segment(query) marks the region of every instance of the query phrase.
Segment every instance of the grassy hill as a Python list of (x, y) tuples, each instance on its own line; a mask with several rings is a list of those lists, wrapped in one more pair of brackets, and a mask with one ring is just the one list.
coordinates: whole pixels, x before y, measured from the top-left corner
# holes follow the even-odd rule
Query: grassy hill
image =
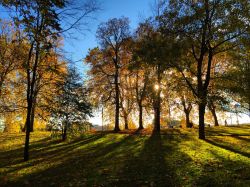
[(141, 132), (133, 131), (126, 131), (116, 134), (110, 132), (102, 133), (98, 132), (84, 135), (80, 137), (64, 142), (50, 138), (50, 134), (46, 132), (36, 132), (31, 135), (31, 157), (29, 162), (22, 162), (24, 134), (0, 134), (0, 186), (250, 186), (250, 125), (243, 126), (207, 128), (207, 141), (198, 140), (197, 135), (197, 129), (167, 129), (162, 131), (161, 135), (153, 134), (149, 131), (145, 130)]

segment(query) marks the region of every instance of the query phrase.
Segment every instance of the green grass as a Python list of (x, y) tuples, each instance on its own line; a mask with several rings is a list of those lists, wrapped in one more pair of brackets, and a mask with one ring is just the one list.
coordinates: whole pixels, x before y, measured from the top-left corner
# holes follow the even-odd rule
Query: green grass
[(22, 162), (24, 134), (0, 134), (0, 186), (250, 186), (250, 126), (230, 127), (207, 128), (207, 137), (206, 141), (197, 139), (197, 129), (191, 129), (187, 130), (179, 129), (167, 129), (163, 131), (161, 135), (146, 133), (136, 134), (132, 131), (117, 134), (109, 133), (102, 134), (100, 133), (90, 134), (64, 142), (51, 139), (49, 133), (43, 132), (32, 133), (31, 142), (30, 161), (26, 162)]

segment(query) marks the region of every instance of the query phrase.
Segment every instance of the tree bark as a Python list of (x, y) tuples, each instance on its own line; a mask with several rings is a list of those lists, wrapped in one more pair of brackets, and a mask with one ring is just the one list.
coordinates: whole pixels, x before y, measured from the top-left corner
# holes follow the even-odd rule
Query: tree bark
[(128, 130), (129, 129), (128, 124), (128, 116), (126, 115), (124, 115), (124, 117), (125, 129)]
[(203, 139), (204, 141), (205, 137), (205, 125), (204, 120), (205, 112), (206, 104), (204, 103), (199, 103), (199, 139)]
[(30, 128), (31, 120), (30, 116), (31, 118), (32, 103), (31, 99), (29, 99), (28, 104), (27, 110), (26, 125), (26, 135), (25, 140), (24, 155), (24, 161), (28, 161), (29, 159), (29, 148), (30, 132)]
[(139, 129), (144, 129), (143, 125), (143, 121), (142, 117), (143, 113), (143, 108), (141, 104), (139, 104)]
[(155, 107), (154, 110), (154, 131), (159, 132), (160, 132), (160, 111), (159, 107)]
[(211, 106), (209, 108), (213, 116), (214, 120), (214, 126), (219, 126), (218, 119), (216, 113), (215, 107)]
[(161, 102), (160, 94), (161, 92), (161, 74), (160, 67), (161, 67), (159, 63), (157, 66), (157, 79), (158, 89), (156, 91), (156, 96), (154, 106), (154, 131), (156, 132), (160, 132), (160, 118)]
[(35, 113), (36, 101), (34, 101), (33, 106), (31, 112), (31, 119), (30, 128), (30, 132), (34, 132), (34, 127)]
[(190, 118), (189, 114), (190, 116), (190, 112), (189, 111), (185, 111), (186, 121), (186, 128), (191, 128)]
[(62, 141), (65, 141), (67, 138), (67, 124), (66, 124), (63, 129), (62, 137)]
[(119, 71), (118, 67), (116, 67), (115, 80), (114, 79), (115, 85), (115, 126), (114, 131), (116, 132), (120, 131), (119, 124), (119, 110), (120, 106), (119, 99), (119, 84), (118, 80), (119, 76), (119, 72), (117, 71)]

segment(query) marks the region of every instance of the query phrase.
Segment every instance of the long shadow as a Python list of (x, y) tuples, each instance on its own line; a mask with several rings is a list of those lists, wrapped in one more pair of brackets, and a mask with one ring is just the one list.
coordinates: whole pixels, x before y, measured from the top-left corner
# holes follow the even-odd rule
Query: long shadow
[(205, 141), (210, 144), (216, 146), (227, 150), (241, 155), (246, 157), (250, 158), (250, 153), (248, 153), (237, 150), (232, 147), (230, 147), (226, 145), (221, 144), (221, 143), (206, 139)]
[[(103, 137), (105, 135), (100, 134), (99, 135), (95, 135), (85, 138), (81, 139), (79, 138), (71, 142), (67, 143), (62, 142), (59, 140), (54, 140), (47, 142), (51, 138), (45, 138), (44, 140), (40, 140), (31, 144), (30, 151), (31, 159), (30, 157), (30, 162), (34, 165), (40, 163), (41, 161), (45, 161), (50, 159), (56, 156), (59, 157), (63, 153), (65, 153), (74, 149), (81, 145), (91, 143), (89, 142), (95, 141)], [(9, 151), (1, 153), (1, 159), (3, 160), (7, 160), (0, 163), (0, 167), (11, 167), (11, 169), (10, 169), (3, 174), (5, 174), (18, 170), (22, 169), (26, 167), (30, 166), (30, 163), (26, 163), (21, 165), (22, 166), (14, 166), (23, 162), (23, 148), (19, 148), (19, 149)], [(38, 157), (43, 157), (43, 160), (35, 161), (31, 160)]]
[[(7, 186), (11, 186), (15, 185), (22, 186), (24, 180), (29, 180), (29, 183), (35, 186), (51, 186), (50, 181), (58, 181), (58, 183), (63, 185), (69, 181), (72, 180), (72, 176), (84, 175), (81, 178), (81, 181), (87, 177), (92, 177), (97, 174), (99, 169), (96, 165), (100, 164), (110, 158), (110, 156), (106, 156), (113, 152), (115, 150), (128, 142), (133, 143), (132, 136), (129, 135), (117, 142), (110, 142), (112, 143), (102, 142), (98, 143), (87, 149), (81, 150), (75, 151), (77, 152), (72, 152), (72, 150), (82, 145), (83, 144), (77, 144), (74, 146), (67, 149), (63, 148), (62, 150), (51, 155), (50, 156), (53, 160), (53, 156), (57, 155), (61, 155), (61, 158), (63, 161), (61, 164), (54, 166), (45, 170), (18, 178), (17, 181), (10, 182), (5, 184)], [(91, 182), (90, 186), (92, 186), (94, 181), (89, 181)], [(100, 134), (98, 137), (101, 138)], [(55, 159), (60, 159), (58, 157)]]
[[(173, 163), (169, 163), (166, 161), (166, 157), (171, 157), (171, 154), (176, 151), (183, 157), (187, 156), (182, 153), (177, 151), (177, 142), (175, 141), (175, 137), (173, 136), (162, 135), (158, 133), (153, 132), (151, 136), (146, 140), (142, 149), (138, 156), (131, 155), (127, 162), (125, 164), (119, 177), (120, 178), (119, 182), (113, 183), (108, 186), (180, 186), (180, 182), (178, 177), (176, 173), (177, 168), (173, 167)], [(171, 141), (171, 143), (166, 144), (164, 143)]]
[(250, 167), (249, 163), (247, 163), (239, 159), (231, 159), (226, 155), (222, 154), (218, 154), (218, 151), (212, 150), (210, 150), (210, 153), (215, 157), (217, 162), (213, 165), (209, 164), (205, 164), (203, 167), (203, 172), (201, 172), (201, 176), (196, 179), (196, 186), (208, 186), (206, 187), (215, 186), (249, 186), (250, 182)]
[[(212, 128), (207, 128), (206, 131), (207, 136), (250, 136), (250, 126), (233, 126), (235, 127), (230, 127), (228, 130), (226, 127), (222, 129), (214, 127)], [(244, 132), (237, 132), (237, 130), (244, 130)]]
[[(243, 136), (234, 136), (234, 138), (244, 141), (250, 143), (250, 139), (246, 138)], [(248, 137), (250, 137), (249, 135)]]

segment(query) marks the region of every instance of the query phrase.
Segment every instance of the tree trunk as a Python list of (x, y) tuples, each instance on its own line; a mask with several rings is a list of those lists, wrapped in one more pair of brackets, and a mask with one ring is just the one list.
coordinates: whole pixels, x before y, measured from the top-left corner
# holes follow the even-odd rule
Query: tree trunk
[(120, 131), (119, 124), (119, 110), (120, 106), (118, 105), (120, 105), (119, 100), (119, 89), (118, 74), (118, 68), (116, 68), (115, 79), (115, 126), (114, 131), (116, 132)]
[(124, 115), (125, 129), (128, 130), (129, 129), (128, 124), (128, 116), (126, 115)]
[(28, 101), (27, 113), (26, 122), (26, 135), (25, 140), (24, 155), (24, 161), (28, 161), (29, 159), (29, 148), (30, 132), (31, 116), (32, 105), (32, 101), (30, 98)]
[(205, 125), (204, 120), (205, 112), (206, 104), (204, 103), (199, 103), (199, 139), (203, 139), (204, 141), (205, 137)]
[(36, 104), (34, 100), (33, 106), (31, 112), (31, 119), (30, 128), (30, 132), (33, 132), (34, 131), (34, 127), (35, 113), (35, 109), (36, 105), (35, 107)]
[(156, 97), (156, 102), (154, 108), (154, 131), (156, 132), (160, 132), (160, 91), (159, 89)]
[(160, 96), (161, 90), (160, 86), (161, 84), (160, 68), (160, 64), (158, 64), (157, 69), (157, 79), (158, 89), (156, 90), (157, 94), (156, 92), (156, 98), (155, 98), (156, 100), (154, 104), (154, 131), (156, 132), (160, 132), (160, 114), (161, 104), (161, 100)]
[(139, 129), (144, 129), (143, 125), (143, 121), (142, 117), (143, 113), (143, 108), (141, 104), (139, 106)]
[(191, 113), (187, 111), (185, 111), (186, 121), (186, 128), (191, 128), (190, 118), (189, 114)]
[(160, 111), (159, 107), (155, 107), (157, 108), (154, 108), (154, 131), (156, 132), (160, 132)]
[(214, 120), (214, 126), (219, 126), (218, 119), (216, 113), (216, 111), (214, 107), (210, 107), (210, 110), (213, 116)]
[(62, 135), (62, 141), (65, 141), (67, 138), (67, 124), (65, 124), (65, 125), (62, 132), (63, 132)]

